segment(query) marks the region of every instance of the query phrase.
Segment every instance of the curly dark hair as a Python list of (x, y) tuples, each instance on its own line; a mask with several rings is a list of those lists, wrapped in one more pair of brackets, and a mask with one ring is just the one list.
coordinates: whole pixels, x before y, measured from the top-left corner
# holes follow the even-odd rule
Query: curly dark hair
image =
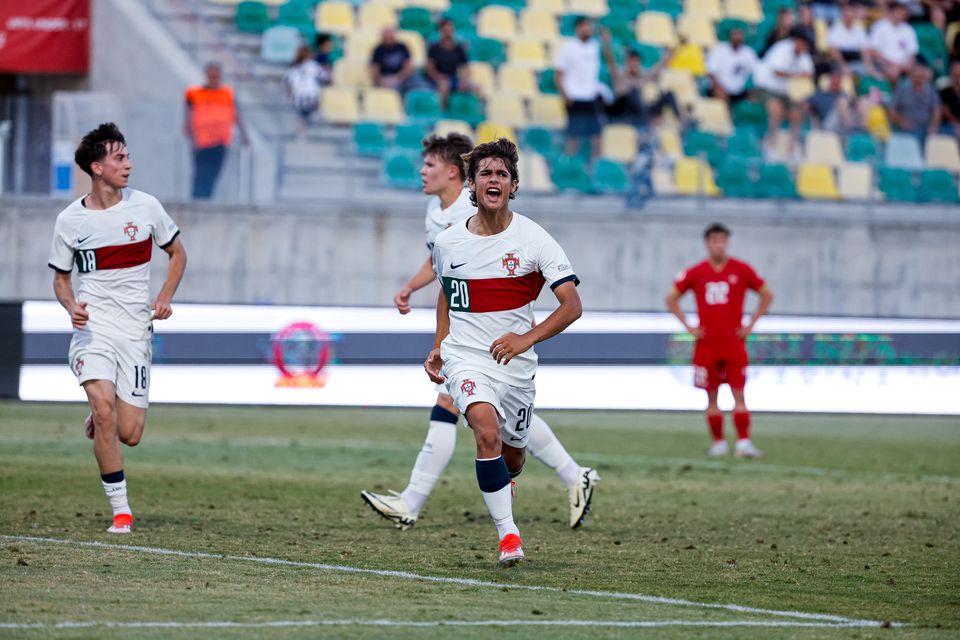
[(425, 158), (429, 155), (434, 155), (443, 161), (458, 168), (461, 181), (466, 180), (466, 174), (462, 158), (464, 154), (469, 153), (473, 146), (471, 140), (463, 134), (453, 132), (445, 136), (430, 135), (422, 141), (422, 149), (421, 156)]
[(125, 138), (115, 123), (110, 122), (103, 124), (86, 134), (75, 151), (75, 162), (82, 170), (92, 177), (91, 164), (102, 160), (106, 155), (112, 143), (126, 144)]
[[(497, 140), (477, 145), (472, 151), (463, 155), (463, 161), (465, 165), (467, 178), (475, 181), (477, 172), (481, 161), (488, 158), (498, 158), (502, 160), (511, 176), (511, 181), (519, 182), (519, 174), (517, 166), (519, 160), (517, 146), (507, 138), (503, 137)], [(470, 198), (473, 206), (478, 206), (476, 192), (471, 190)], [(509, 199), (515, 199), (516, 195), (515, 191), (511, 191)]]

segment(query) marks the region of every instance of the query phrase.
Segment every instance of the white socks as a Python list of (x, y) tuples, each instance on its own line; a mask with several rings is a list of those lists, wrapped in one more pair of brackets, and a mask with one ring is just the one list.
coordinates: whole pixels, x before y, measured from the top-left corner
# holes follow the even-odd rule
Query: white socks
[(570, 487), (578, 480), (580, 473), (580, 466), (569, 454), (557, 438), (547, 423), (535, 413), (532, 419), (527, 444), (527, 449), (534, 457), (557, 473), (565, 487)]
[(422, 448), (418, 455), (407, 486), (401, 494), (406, 505), (414, 515), (418, 515), (427, 499), (453, 455), (456, 442), (456, 424), (444, 421), (430, 420), (429, 428)]
[(126, 482), (125, 479), (115, 483), (110, 483), (102, 481), (103, 488), (112, 508), (114, 517), (121, 514), (133, 515), (128, 503)]
[(486, 504), (498, 532), (498, 539), (502, 540), (507, 535), (512, 533), (519, 536), (519, 530), (515, 524), (512, 512), (512, 506), (511, 485), (507, 484), (506, 486), (495, 492), (490, 493), (482, 492), (483, 499)]

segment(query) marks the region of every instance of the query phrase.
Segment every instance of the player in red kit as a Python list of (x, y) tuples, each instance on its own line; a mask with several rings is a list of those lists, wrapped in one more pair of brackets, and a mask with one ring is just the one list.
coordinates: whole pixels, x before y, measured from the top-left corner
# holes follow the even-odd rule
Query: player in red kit
[[(745, 343), (758, 319), (765, 313), (773, 299), (773, 294), (751, 266), (726, 255), (730, 231), (723, 225), (715, 222), (705, 230), (704, 237), (708, 258), (679, 274), (666, 300), (667, 307), (696, 339), (693, 357), (696, 387), (705, 389), (708, 395), (707, 420), (713, 439), (708, 455), (715, 457), (728, 455), (729, 448), (723, 434), (723, 415), (717, 403), (720, 384), (729, 384), (735, 403), (733, 418), (738, 437), (735, 452), (737, 457), (757, 458), (763, 455), (749, 440), (750, 414), (745, 404), (744, 391), (748, 358)], [(695, 293), (699, 322), (698, 326), (690, 325), (679, 305), (679, 300), (689, 289)], [(743, 324), (744, 300), (748, 289), (760, 294), (759, 304), (749, 323)]]

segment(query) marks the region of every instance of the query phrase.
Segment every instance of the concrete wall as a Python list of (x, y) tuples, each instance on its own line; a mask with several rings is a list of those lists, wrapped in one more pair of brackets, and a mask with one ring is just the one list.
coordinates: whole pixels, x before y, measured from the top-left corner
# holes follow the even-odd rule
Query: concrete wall
[[(583, 282), (580, 293), (590, 309), (658, 310), (676, 272), (704, 257), (700, 234), (706, 222), (718, 217), (734, 229), (732, 253), (754, 264), (777, 295), (774, 313), (888, 316), (960, 317), (960, 212), (955, 208), (940, 220), (917, 211), (899, 210), (886, 221), (877, 216), (794, 213), (789, 219), (772, 214), (769, 206), (703, 211), (689, 205), (657, 208), (640, 216), (603, 215), (597, 201), (585, 199), (586, 206), (548, 207), (541, 202), (518, 202), (517, 208), (542, 222), (564, 247)], [(389, 305), (393, 294), (426, 258), (422, 224), (423, 198), (411, 197), (386, 205), (329, 204), (313, 208), (167, 204), (167, 209), (181, 226), (189, 257), (187, 275), (177, 299), (196, 302), (361, 305)], [(67, 203), (25, 198), (0, 200), (0, 299), (52, 298), (51, 274), (45, 266), (55, 215)], [(416, 305), (427, 306), (434, 303), (437, 289), (433, 286), (415, 296)], [(155, 279), (162, 277), (164, 255), (156, 257)], [(919, 221), (897, 222), (910, 216)]]

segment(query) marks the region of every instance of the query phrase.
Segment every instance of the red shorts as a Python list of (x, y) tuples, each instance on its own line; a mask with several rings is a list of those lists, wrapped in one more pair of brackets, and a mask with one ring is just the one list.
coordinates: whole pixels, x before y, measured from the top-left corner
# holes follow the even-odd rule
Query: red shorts
[(718, 389), (721, 384), (728, 384), (732, 388), (743, 389), (746, 381), (746, 371), (749, 361), (747, 352), (744, 343), (739, 341), (728, 343), (706, 343), (700, 340), (695, 345), (693, 358), (694, 372), (694, 382), (696, 387), (712, 391)]

